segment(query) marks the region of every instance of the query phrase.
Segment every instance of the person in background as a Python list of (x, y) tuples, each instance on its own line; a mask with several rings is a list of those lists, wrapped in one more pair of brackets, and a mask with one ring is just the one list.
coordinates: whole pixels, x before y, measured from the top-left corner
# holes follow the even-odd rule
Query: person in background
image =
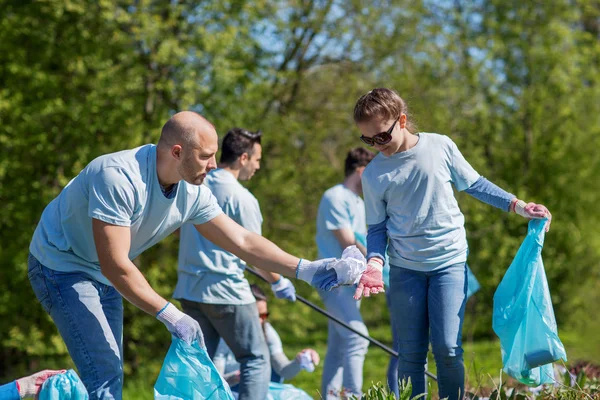
[[(271, 381), (281, 383), (285, 380), (291, 379), (300, 373), (303, 369), (312, 372), (320, 360), (317, 352), (309, 347), (299, 352), (293, 360), (289, 360), (283, 351), (282, 342), (277, 332), (268, 321), (269, 314), (267, 302), (267, 298), (263, 290), (258, 286), (254, 284), (250, 286), (252, 294), (256, 300), (256, 305), (258, 313), (257, 318), (261, 325), (263, 335), (267, 345), (271, 364)], [(240, 365), (235, 359), (233, 354), (225, 342), (221, 339), (213, 360), (217, 369), (234, 389), (240, 380)]]
[[(339, 257), (347, 246), (355, 245), (366, 256), (366, 237), (367, 229), (362, 191), (361, 177), (364, 170), (375, 154), (359, 146), (349, 151), (345, 160), (345, 177), (343, 181), (327, 190), (323, 195), (318, 209), (316, 241), (320, 258)], [(327, 353), (325, 357), (321, 389), (324, 396), (328, 399), (343, 397), (360, 396), (362, 392), (364, 359), (368, 348), (368, 340), (329, 320)], [(327, 311), (348, 324), (358, 331), (369, 334), (360, 314), (360, 303), (352, 298), (353, 287), (343, 287), (329, 292), (319, 291)]]
[(0, 400), (16, 400), (28, 398), (37, 398), (43, 384), (47, 379), (55, 375), (66, 372), (66, 370), (44, 370), (28, 376), (21, 378), (4, 385), (0, 385)]
[[(240, 364), (241, 378), (239, 390), (239, 400), (264, 398), (268, 390), (270, 371), (268, 351), (257, 315), (256, 303), (244, 274), (246, 263), (238, 257), (214, 244), (199, 233), (192, 224), (186, 224), (181, 227), (178, 267), (178, 281), (173, 296), (180, 301), (184, 312), (197, 320), (201, 327), (209, 357), (214, 357), (220, 338), (224, 339)], [(239, 181), (249, 181), (259, 169), (262, 156), (261, 132), (253, 132), (240, 128), (233, 128), (225, 136), (222, 142), (219, 168), (209, 172), (204, 184), (211, 190), (223, 212), (236, 222), (251, 232), (261, 235), (263, 219), (257, 199)], [(277, 297), (295, 301), (295, 289), (290, 280), (278, 274), (256, 270), (269, 282)]]

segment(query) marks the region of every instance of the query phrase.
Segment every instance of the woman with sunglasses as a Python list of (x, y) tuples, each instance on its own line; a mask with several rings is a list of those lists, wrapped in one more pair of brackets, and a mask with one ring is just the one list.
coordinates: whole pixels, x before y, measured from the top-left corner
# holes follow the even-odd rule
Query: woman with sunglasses
[[(468, 249), (463, 217), (453, 193), (453, 186), (459, 191), (465, 191), (479, 200), (508, 212), (514, 212), (526, 218), (548, 218), (547, 230), (551, 216), (546, 207), (533, 203), (526, 203), (480, 176), (465, 159), (453, 141), (447, 136), (431, 133), (417, 133), (407, 116), (407, 105), (392, 89), (373, 89), (360, 98), (354, 108), (354, 119), (362, 133), (360, 139), (380, 152), (363, 171), (362, 180), (368, 228), (367, 243), (367, 258), (369, 266), (382, 266), (387, 245), (390, 267), (390, 310), (397, 334), (396, 347), (399, 353), (398, 379), (412, 379), (413, 396), (426, 392), (424, 373), (430, 339), (437, 367), (440, 398), (461, 399), (464, 392), (463, 350), (461, 346), (462, 327), (467, 295), (467, 274), (466, 263)], [(364, 284), (370, 286), (382, 280), (381, 272), (370, 270), (361, 278), (355, 298), (359, 298)]]
[[(268, 348), (269, 352), (272, 371), (271, 376), (271, 382), (283, 383), (284, 379), (288, 380), (293, 378), (297, 375), (304, 369), (311, 372), (319, 362), (319, 356), (317, 352), (309, 347), (299, 352), (293, 360), (289, 360), (283, 351), (282, 342), (277, 332), (268, 321), (269, 314), (267, 302), (267, 297), (263, 290), (258, 286), (254, 284), (250, 286), (252, 293), (256, 300), (256, 305), (258, 310), (258, 314)], [(219, 344), (213, 361), (217, 369), (223, 375), (234, 391), (237, 384), (240, 378), (239, 371), (240, 365), (235, 359), (232, 352), (222, 339)]]

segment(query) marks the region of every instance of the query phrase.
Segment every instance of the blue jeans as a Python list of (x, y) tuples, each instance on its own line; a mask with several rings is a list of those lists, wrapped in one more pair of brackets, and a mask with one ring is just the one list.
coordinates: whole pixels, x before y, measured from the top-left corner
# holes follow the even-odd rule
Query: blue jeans
[[(388, 386), (391, 392), (395, 394), (396, 398), (400, 397), (399, 396), (398, 369), (398, 358), (390, 355), (387, 372), (387, 378)], [(393, 314), (391, 312), (391, 300), (389, 287), (385, 293), (388, 308), (390, 311), (390, 322), (392, 333), (392, 349), (398, 352), (398, 336), (397, 331), (395, 327)]]
[(91, 399), (121, 400), (123, 381), (123, 351), (122, 347), (123, 313), (122, 296), (112, 287), (99, 283), (82, 272), (67, 273), (56, 271), (43, 266), (31, 253), (28, 260), (28, 276), (35, 295), (46, 312), (50, 315), (65, 343)]
[(447, 397), (451, 400), (461, 399), (464, 393), (464, 373), (462, 339), (462, 327), (466, 302), (467, 284), (467, 272), (465, 262), (430, 272), (421, 272), (392, 266), (390, 270), (390, 304), (393, 322), (398, 336), (397, 349), (399, 353), (398, 366), (398, 375), (400, 379), (411, 377), (413, 396), (426, 392), (424, 376), (430, 337), (438, 374), (438, 385), (440, 398)]
[(240, 364), (240, 382), (238, 386), (239, 400), (266, 399), (268, 391), (271, 372), (269, 352), (259, 318), (256, 303), (244, 305), (222, 305), (201, 303), (184, 300), (180, 300), (184, 312), (198, 321), (203, 332), (208, 354), (212, 359), (216, 352), (221, 337), (231, 350)]
[[(398, 357), (390, 356), (387, 372), (387, 379), (388, 385), (390, 392), (394, 393), (397, 399), (399, 397), (399, 388), (398, 365), (399, 362)], [(394, 314), (390, 312), (390, 322), (392, 333), (392, 349), (398, 353), (398, 342), (399, 340), (397, 330), (395, 327), (394, 318)], [(387, 305), (391, 311), (391, 300), (389, 286), (385, 293)], [(427, 376), (425, 376), (425, 385), (427, 385)], [(425, 366), (425, 370), (427, 370), (427, 363)]]
[[(334, 399), (339, 398), (342, 391), (348, 396), (353, 394), (360, 398), (362, 392), (364, 359), (367, 352), (369, 342), (365, 339), (334, 322), (330, 320), (328, 324), (328, 336), (327, 351), (323, 368), (321, 395), (328, 399)], [(353, 295), (355, 290), (355, 286), (344, 286), (328, 291), (319, 291), (327, 311), (348, 324), (358, 331), (368, 335), (368, 332), (360, 313), (360, 302), (353, 299)]]

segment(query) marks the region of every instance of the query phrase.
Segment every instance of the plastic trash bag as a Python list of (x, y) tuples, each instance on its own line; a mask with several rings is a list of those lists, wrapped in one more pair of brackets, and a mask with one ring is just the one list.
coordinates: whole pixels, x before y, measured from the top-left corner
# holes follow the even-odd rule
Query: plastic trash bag
[(71, 369), (64, 373), (55, 375), (49, 378), (43, 383), (39, 396), (39, 400), (89, 400), (89, 395), (85, 387), (77, 374), (74, 370)]
[(271, 381), (269, 385), (268, 400), (311, 400), (314, 399), (302, 390), (293, 386), (294, 385), (272, 382)]
[(154, 394), (156, 400), (198, 400), (202, 399), (219, 400), (233, 400), (233, 396), (229, 387), (218, 372), (205, 350), (200, 347), (196, 340), (191, 346), (181, 339), (173, 337), (172, 342), (155, 385)]
[(480, 289), (480, 285), (478, 281), (472, 271), (467, 264), (467, 278), (468, 284), (467, 295), (467, 299), (469, 298)]
[[(271, 381), (269, 384), (269, 390), (265, 399), (266, 400), (313, 400), (313, 398), (304, 391), (289, 384), (285, 384)], [(232, 389), (235, 400), (239, 399), (239, 393), (236, 391), (239, 389), (239, 385), (234, 385)]]
[(525, 384), (532, 386), (554, 382), (552, 363), (561, 359), (567, 361), (565, 349), (558, 336), (556, 323), (541, 254), (544, 240), (546, 219), (534, 219), (529, 222), (528, 233), (494, 295), (493, 328), (500, 339), (504, 369), (507, 374)]

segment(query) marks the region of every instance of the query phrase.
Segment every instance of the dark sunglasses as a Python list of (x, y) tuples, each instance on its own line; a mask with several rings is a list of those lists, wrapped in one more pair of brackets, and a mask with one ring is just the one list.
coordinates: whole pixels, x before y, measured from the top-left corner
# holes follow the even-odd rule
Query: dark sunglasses
[(270, 314), (269, 312), (265, 312), (267, 313), (263, 313), (259, 314), (259, 317), (262, 319), (266, 319), (264, 320), (268, 319), (268, 318)]
[(385, 132), (381, 132), (377, 134), (372, 137), (366, 137), (363, 135), (360, 136), (360, 140), (364, 143), (369, 146), (374, 146), (375, 144), (380, 145), (384, 145), (388, 143), (393, 139), (391, 134), (398, 120), (397, 118), (390, 128)]

